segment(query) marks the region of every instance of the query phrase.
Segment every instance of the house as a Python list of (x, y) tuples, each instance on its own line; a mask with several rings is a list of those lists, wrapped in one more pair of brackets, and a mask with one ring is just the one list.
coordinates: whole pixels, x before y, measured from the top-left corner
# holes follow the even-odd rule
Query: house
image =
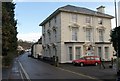
[(42, 36), (39, 40), (38, 38), (38, 41), (34, 43), (31, 47), (31, 56), (35, 57), (33, 58), (38, 58), (42, 56)]
[(112, 17), (113, 19), (114, 17), (112, 16), (107, 14), (106, 15), (104, 9), (106, 8), (103, 6), (101, 6), (97, 8), (97, 11), (94, 11), (86, 8), (69, 5), (67, 5), (59, 8), (43, 21), (39, 26), (42, 26), (42, 38), (43, 56), (45, 57), (49, 57), (58, 56), (59, 62), (62, 63), (70, 62), (73, 60), (78, 59), (83, 56), (92, 55), (96, 55), (101, 57), (102, 59), (109, 60), (111, 59), (113, 53), (113, 49), (110, 40), (111, 22)]

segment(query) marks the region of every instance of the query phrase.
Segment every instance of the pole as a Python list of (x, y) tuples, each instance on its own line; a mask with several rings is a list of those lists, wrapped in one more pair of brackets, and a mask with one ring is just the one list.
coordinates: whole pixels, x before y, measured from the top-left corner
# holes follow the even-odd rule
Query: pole
[(115, 18), (116, 28), (117, 26), (117, 11), (116, 4), (116, 0), (114, 1), (115, 7)]
[[(119, 65), (119, 61), (118, 52), (118, 39), (117, 42), (117, 75), (120, 75)], [(116, 4), (116, 0), (114, 0), (115, 10), (115, 18), (116, 28), (117, 26), (117, 11)], [(117, 37), (118, 36), (118, 32), (116, 32)]]

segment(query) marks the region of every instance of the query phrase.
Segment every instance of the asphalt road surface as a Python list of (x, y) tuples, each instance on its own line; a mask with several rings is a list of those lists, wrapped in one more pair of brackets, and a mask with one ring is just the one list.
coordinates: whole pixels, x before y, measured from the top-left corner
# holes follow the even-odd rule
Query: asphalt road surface
[(104, 79), (105, 79), (105, 81), (108, 79), (111, 80), (109, 79), (116, 81), (116, 77), (117, 78), (115, 70), (108, 68), (108, 65), (106, 64), (105, 63), (106, 69), (102, 69), (102, 67), (100, 70), (99, 66), (86, 66), (82, 67), (78, 66), (74, 66), (71, 64), (60, 64), (60, 66), (58, 67), (54, 67), (56, 66), (51, 65), (48, 63), (46, 63), (42, 61), (29, 57), (28, 58), (28, 53), (26, 53), (22, 55), (18, 58), (20, 59), (18, 59), (24, 70), (26, 75), (28, 76), (26, 77), (32, 80), (33, 79), (86, 79), (100, 81)]

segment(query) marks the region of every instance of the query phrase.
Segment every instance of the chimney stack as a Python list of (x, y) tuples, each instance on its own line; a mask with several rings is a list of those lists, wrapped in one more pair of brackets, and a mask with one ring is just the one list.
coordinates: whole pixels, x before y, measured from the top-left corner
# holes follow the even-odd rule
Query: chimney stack
[(97, 8), (97, 11), (101, 13), (105, 13), (105, 9), (104, 11), (105, 6), (101, 6)]

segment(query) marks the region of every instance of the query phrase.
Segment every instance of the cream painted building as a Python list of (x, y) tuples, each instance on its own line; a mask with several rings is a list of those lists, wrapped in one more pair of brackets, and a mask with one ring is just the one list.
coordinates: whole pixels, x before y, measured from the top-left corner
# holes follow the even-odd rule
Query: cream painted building
[(104, 13), (104, 6), (99, 6), (101, 7), (97, 8), (97, 11), (94, 11), (86, 8), (73, 6), (71, 5), (65, 5), (67, 6), (60, 7), (41, 23), (40, 26), (42, 26), (42, 38), (43, 54), (44, 57), (49, 57), (58, 56), (59, 58), (59, 62), (62, 63), (70, 62), (75, 59), (77, 59), (83, 56), (90, 55), (95, 55), (99, 56), (103, 59), (108, 60), (110, 60), (113, 54), (113, 49), (110, 40), (111, 23), (111, 19), (114, 17), (110, 15)]

